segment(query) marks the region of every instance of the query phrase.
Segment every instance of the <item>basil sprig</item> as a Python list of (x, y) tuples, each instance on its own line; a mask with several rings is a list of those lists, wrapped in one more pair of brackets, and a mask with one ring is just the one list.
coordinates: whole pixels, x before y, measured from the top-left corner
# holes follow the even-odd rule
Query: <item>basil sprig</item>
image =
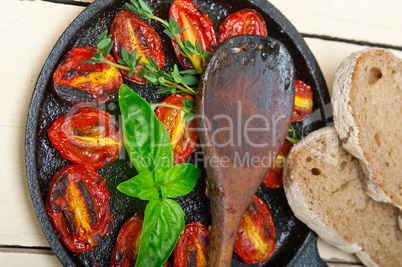
[(138, 175), (118, 185), (118, 190), (130, 196), (150, 201), (146, 207), (139, 251), (136, 262), (136, 266), (162, 266), (166, 261), (173, 250), (181, 232), (185, 225), (184, 213), (179, 204), (170, 198), (174, 198), (185, 195), (192, 191), (201, 172), (195, 165), (184, 163), (173, 166), (173, 150), (169, 135), (164, 125), (157, 118), (150, 105), (126, 85), (121, 85), (119, 92), (119, 103), (122, 115), (122, 121), (125, 146), (131, 161), (138, 172)]

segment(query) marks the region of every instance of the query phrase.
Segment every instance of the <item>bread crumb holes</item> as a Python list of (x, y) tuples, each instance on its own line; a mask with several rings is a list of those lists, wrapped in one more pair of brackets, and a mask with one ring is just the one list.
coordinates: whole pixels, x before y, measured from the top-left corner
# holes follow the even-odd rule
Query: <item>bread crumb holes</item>
[(307, 157), (306, 160), (306, 162), (312, 162), (313, 159), (311, 157)]
[(368, 81), (370, 85), (371, 85), (375, 84), (378, 80), (382, 78), (382, 74), (381, 70), (375, 67), (374, 67), (370, 69), (369, 74)]
[(322, 174), (321, 173), (321, 170), (317, 168), (312, 168), (311, 171), (312, 174), (317, 176), (318, 175)]
[(382, 145), (381, 136), (382, 136), (381, 132), (377, 132), (374, 137), (376, 142), (378, 146), (381, 146)]

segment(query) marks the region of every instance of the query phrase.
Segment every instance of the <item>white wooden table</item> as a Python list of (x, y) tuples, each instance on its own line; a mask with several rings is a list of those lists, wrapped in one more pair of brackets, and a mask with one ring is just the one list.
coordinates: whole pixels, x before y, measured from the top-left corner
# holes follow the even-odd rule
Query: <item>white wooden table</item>
[[(0, 160), (0, 266), (60, 266), (60, 263), (50, 248), (37, 220), (28, 190), (24, 157), (24, 139), (26, 118), (31, 97), (38, 75), (48, 55), (58, 38), (72, 21), (92, 0), (79, 1), (75, 0), (50, 0), (46, 1), (34, 0), (0, 0), (0, 7)], [(295, 26), (303, 35), (316, 58), (324, 74), (328, 87), (331, 93), (335, 72), (342, 59), (351, 53), (369, 46), (390, 48), (397, 55), (402, 57), (402, 0), (325, 0), (271, 0), (272, 4), (278, 8)], [(346, 254), (320, 240), (318, 246), (321, 257), (331, 266), (359, 265), (356, 257)]]

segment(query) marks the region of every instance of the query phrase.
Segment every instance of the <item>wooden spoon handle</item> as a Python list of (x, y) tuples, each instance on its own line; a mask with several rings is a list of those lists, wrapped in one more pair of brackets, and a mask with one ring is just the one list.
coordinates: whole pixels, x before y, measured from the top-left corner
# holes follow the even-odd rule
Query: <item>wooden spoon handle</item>
[(293, 111), (294, 95), (294, 68), (291, 57), (286, 48), (279, 41), (272, 38), (259, 36), (244, 35), (231, 38), (222, 43), (211, 58), (203, 73), (197, 98), (197, 108), (198, 114), (197, 121), (208, 177), (208, 187), (212, 213), (211, 240), (209, 253), (208, 266), (230, 266), (237, 229), (244, 214), (253, 196), (276, 157), (288, 131)]

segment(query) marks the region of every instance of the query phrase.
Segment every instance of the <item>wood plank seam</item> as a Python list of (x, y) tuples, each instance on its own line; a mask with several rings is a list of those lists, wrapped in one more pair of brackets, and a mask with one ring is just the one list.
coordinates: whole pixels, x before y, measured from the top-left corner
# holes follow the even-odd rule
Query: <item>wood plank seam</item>
[(61, 4), (66, 4), (70, 5), (86, 7), (89, 6), (90, 2), (86, 2), (73, 0), (41, 0), (41, 1), (54, 3)]
[(0, 253), (20, 253), (27, 254), (25, 253), (32, 254), (37, 254), (50, 255), (54, 255), (53, 250), (52, 252), (51, 248), (45, 247), (33, 247), (13, 246), (7, 246), (1, 245), (0, 248)]
[(319, 39), (321, 40), (339, 42), (364, 46), (378, 47), (381, 48), (398, 50), (402, 51), (402, 46), (389, 45), (387, 44), (376, 43), (365, 41), (348, 39), (336, 37), (332, 37), (327, 35), (319, 35), (315, 34), (301, 33), (301, 35), (305, 38)]

